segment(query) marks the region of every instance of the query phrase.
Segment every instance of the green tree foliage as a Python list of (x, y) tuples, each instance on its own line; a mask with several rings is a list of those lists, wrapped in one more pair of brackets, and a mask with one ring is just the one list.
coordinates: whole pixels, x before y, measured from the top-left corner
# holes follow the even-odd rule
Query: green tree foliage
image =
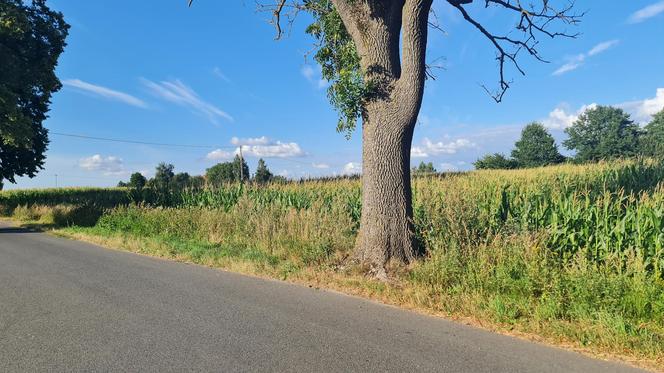
[(508, 158), (504, 155), (499, 153), (495, 153), (486, 155), (473, 163), (476, 169), (513, 169), (518, 168), (518, 164), (515, 160)]
[(130, 180), (129, 181), (128, 186), (137, 189), (142, 189), (147, 184), (147, 180), (141, 173), (137, 172), (135, 172), (130, 176)]
[(579, 162), (583, 162), (623, 158), (635, 156), (639, 149), (639, 143), (640, 129), (622, 109), (606, 106), (598, 106), (587, 110), (565, 131), (569, 137), (563, 144), (568, 149), (576, 151), (575, 160)]
[(173, 179), (171, 182), (171, 188), (175, 190), (180, 190), (191, 187), (191, 177), (188, 173), (184, 172), (183, 173), (179, 173), (174, 175)]
[(233, 170), (234, 166), (232, 162), (226, 162), (222, 163), (219, 163), (211, 167), (206, 170), (206, 177), (208, 185), (218, 187), (224, 184), (229, 183), (235, 181), (235, 173)]
[(426, 163), (422, 161), (417, 167), (413, 167), (412, 170), (413, 174), (421, 174), (419, 175), (426, 174), (432, 174), (437, 172), (432, 162)]
[(195, 175), (197, 176), (192, 176), (189, 181), (189, 187), (197, 190), (202, 189), (205, 187), (205, 177), (200, 175)]
[(61, 84), (54, 72), (59, 57), (64, 49), (69, 27), (64, 20), (62, 14), (49, 9), (44, 0), (23, 1), (19, 0), (1, 0), (0, 5), (0, 181), (4, 179), (14, 183), (17, 176), (25, 176), (34, 177), (43, 166), (48, 140), (48, 131), (41, 125), (47, 117), (52, 94), (61, 88)]
[(650, 123), (645, 126), (645, 132), (641, 140), (642, 151), (644, 155), (651, 156), (664, 157), (664, 109), (654, 115), (654, 116)]
[(156, 172), (154, 178), (151, 179), (149, 183), (151, 187), (158, 189), (163, 190), (169, 189), (173, 180), (175, 176), (174, 169), (174, 165), (161, 162), (156, 168)]
[[(242, 173), (243, 181), (249, 180), (250, 171), (248, 166), (245, 161), (236, 155), (235, 159), (231, 162), (220, 163), (206, 170), (206, 178), (209, 185), (217, 187), (229, 183), (239, 181)], [(242, 162), (242, 172), (240, 172), (240, 162)]]
[(263, 159), (259, 159), (257, 166), (256, 172), (254, 176), (254, 180), (256, 183), (263, 184), (270, 182), (273, 179), (273, 175), (267, 167), (265, 162)]
[(316, 39), (320, 47), (314, 57), (322, 69), (322, 77), (331, 83), (328, 89), (328, 96), (332, 105), (340, 115), (337, 128), (338, 132), (345, 132), (347, 137), (355, 130), (358, 118), (361, 116), (363, 107), (370, 94), (370, 84), (365, 84), (360, 64), (360, 58), (352, 39), (331, 0), (305, 0), (305, 8), (314, 16), (314, 22), (306, 29), (307, 33)]
[(523, 129), (520, 140), (515, 143), (515, 148), (510, 155), (520, 168), (529, 168), (557, 164), (563, 162), (564, 158), (559, 152), (554, 139), (544, 126), (535, 122), (528, 125)]

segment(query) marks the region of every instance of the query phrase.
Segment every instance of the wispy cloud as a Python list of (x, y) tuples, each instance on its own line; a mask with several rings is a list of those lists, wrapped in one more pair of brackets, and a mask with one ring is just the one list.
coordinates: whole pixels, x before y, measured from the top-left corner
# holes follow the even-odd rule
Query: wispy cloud
[(236, 145), (266, 145), (271, 143), (271, 141), (268, 137), (264, 136), (260, 136), (262, 137), (252, 138), (243, 138), (233, 137), (231, 140), (231, 144)]
[(658, 15), (664, 11), (664, 1), (660, 1), (640, 9), (629, 16), (628, 22), (633, 24), (642, 22), (648, 19)]
[(214, 67), (212, 71), (213, 75), (214, 75), (224, 81), (230, 83), (231, 81), (223, 72), (219, 67)]
[(312, 167), (316, 169), (328, 169), (331, 167), (328, 164), (324, 163), (312, 163)]
[(192, 89), (179, 80), (155, 82), (146, 79), (142, 79), (143, 84), (156, 96), (165, 100), (187, 108), (197, 114), (204, 116), (212, 123), (217, 124), (219, 119), (224, 119), (233, 122), (233, 117), (216, 106), (201, 99), (197, 93)]
[(93, 84), (77, 79), (67, 79), (62, 81), (64, 86), (70, 87), (101, 97), (111, 100), (121, 102), (133, 106), (141, 108), (147, 108), (147, 104), (143, 101), (129, 94), (98, 85)]
[(301, 70), (301, 74), (311, 83), (315, 85), (319, 89), (326, 88), (329, 84), (329, 82), (321, 77), (321, 70), (319, 65), (318, 69), (314, 69), (311, 65), (307, 64), (302, 66)]
[(556, 76), (562, 75), (568, 72), (575, 70), (583, 65), (589, 57), (595, 56), (613, 47), (619, 43), (619, 40), (611, 40), (600, 43), (596, 45), (587, 52), (570, 57), (568, 61), (552, 73)]
[(105, 175), (122, 175), (126, 173), (124, 166), (123, 160), (121, 158), (114, 156), (103, 157), (98, 154), (92, 156), (80, 159), (79, 162), (79, 167), (87, 171), (101, 171)]

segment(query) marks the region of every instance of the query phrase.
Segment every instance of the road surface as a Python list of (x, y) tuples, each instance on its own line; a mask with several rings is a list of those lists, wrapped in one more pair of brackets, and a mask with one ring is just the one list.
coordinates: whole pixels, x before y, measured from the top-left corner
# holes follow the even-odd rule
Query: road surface
[(0, 372), (80, 371), (180, 372), (184, 371), (249, 372), (387, 372), (620, 372), (637, 371), (625, 365), (595, 360), (573, 353), (382, 305), (361, 299), (284, 283), (253, 278), (213, 269), (142, 256), (10, 227), (0, 221)]

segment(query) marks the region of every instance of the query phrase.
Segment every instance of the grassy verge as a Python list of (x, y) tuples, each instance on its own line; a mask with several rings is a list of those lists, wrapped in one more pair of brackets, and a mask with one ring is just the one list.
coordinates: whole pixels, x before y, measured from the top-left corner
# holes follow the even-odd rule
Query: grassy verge
[[(268, 254), (244, 242), (224, 244), (179, 239), (161, 235), (139, 236), (96, 227), (88, 228), (73, 227), (56, 230), (55, 234), (137, 253), (199, 264), (257, 276), (284, 280), (316, 287), (331, 289), (426, 313), (450, 318), (494, 331), (568, 348), (597, 357), (623, 360), (645, 368), (660, 370), (664, 363), (664, 328), (661, 320), (648, 320), (648, 303), (661, 302), (663, 284), (650, 282), (648, 278), (637, 276), (631, 279), (604, 271), (581, 260), (569, 268), (558, 271), (548, 270), (547, 256), (535, 247), (524, 253), (521, 241), (501, 242), (499, 251), (485, 250), (482, 256), (461, 264), (457, 254), (441, 255), (407, 269), (401, 269), (394, 282), (387, 284), (366, 279), (358, 268), (345, 268), (331, 262), (315, 265), (303, 265), (296, 260)], [(423, 281), (431, 271), (445, 277), (446, 286), (432, 286)], [(626, 268), (626, 272), (641, 273), (635, 260), (632, 268)]]

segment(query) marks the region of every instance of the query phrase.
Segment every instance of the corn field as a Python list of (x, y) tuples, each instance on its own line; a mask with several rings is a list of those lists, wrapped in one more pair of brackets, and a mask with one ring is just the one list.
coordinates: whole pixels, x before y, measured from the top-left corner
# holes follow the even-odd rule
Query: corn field
[[(413, 182), (415, 222), (418, 238), (428, 253), (450, 245), (473, 248), (505, 235), (532, 235), (537, 237), (537, 242), (565, 261), (580, 254), (597, 264), (609, 259), (640, 258), (652, 273), (661, 277), (664, 267), (664, 165), (659, 161), (641, 160), (582, 165), (567, 165), (535, 169), (502, 171), (485, 171), (414, 178)], [(359, 227), (361, 208), (361, 193), (359, 180), (297, 182), (264, 186), (232, 185), (216, 189), (156, 192), (151, 190), (135, 191), (120, 188), (98, 189), (55, 189), (0, 192), (0, 208), (10, 211), (18, 206), (36, 205), (83, 204), (107, 208), (130, 205), (160, 208), (213, 210), (229, 214), (240, 204), (259, 217), (264, 212), (276, 210), (292, 211), (311, 210), (314, 217), (340, 211), (348, 218), (349, 226), (340, 228), (354, 235)]]

